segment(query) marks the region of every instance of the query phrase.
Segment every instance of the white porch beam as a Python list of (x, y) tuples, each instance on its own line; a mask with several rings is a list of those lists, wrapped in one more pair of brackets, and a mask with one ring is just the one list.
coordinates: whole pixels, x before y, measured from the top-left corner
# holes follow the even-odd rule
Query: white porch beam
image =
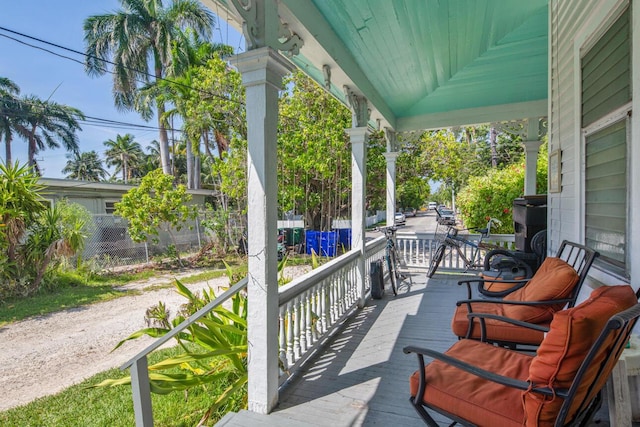
[(548, 115), (548, 108), (547, 99), (542, 100), (493, 106), (488, 106), (447, 112), (433, 113), (412, 117), (398, 118), (394, 129), (398, 132), (417, 130), (424, 130), (439, 129), (448, 127), (469, 125), (503, 121), (519, 120), (528, 117), (542, 117)]
[(248, 343), (249, 347), (248, 362), (248, 407), (250, 411), (266, 414), (274, 408), (278, 400), (278, 314), (277, 251), (277, 152), (278, 95), (282, 85), (282, 78), (291, 71), (291, 64), (270, 47), (262, 47), (239, 55), (235, 64), (241, 73), (243, 84), (246, 88), (246, 111), (248, 130), (248, 298)]

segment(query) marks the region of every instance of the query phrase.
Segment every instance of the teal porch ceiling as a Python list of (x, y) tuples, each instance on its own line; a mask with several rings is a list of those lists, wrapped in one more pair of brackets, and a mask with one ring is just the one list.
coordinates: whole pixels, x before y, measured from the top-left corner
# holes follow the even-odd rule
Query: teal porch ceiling
[(547, 115), (548, 75), (548, 0), (279, 0), (278, 12), (282, 21), (305, 41), (300, 54), (291, 58), (294, 63), (323, 86), (322, 66), (327, 64), (332, 70), (332, 92), (344, 101), (343, 90), (344, 85), (367, 98), (372, 108), (372, 119), (379, 119), (386, 125), (401, 131), (543, 116)]

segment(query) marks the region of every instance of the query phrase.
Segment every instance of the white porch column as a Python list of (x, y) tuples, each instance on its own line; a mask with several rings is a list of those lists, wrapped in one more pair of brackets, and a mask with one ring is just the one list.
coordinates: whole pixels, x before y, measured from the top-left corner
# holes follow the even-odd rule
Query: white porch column
[(537, 164), (539, 149), (543, 142), (538, 140), (539, 122), (538, 118), (531, 118), (528, 120), (527, 141), (522, 142), (525, 149), (525, 172), (524, 195), (536, 195)]
[(346, 130), (352, 145), (352, 249), (356, 249), (360, 252), (357, 262), (356, 287), (358, 291), (359, 301), (358, 305), (361, 309), (365, 304), (365, 285), (366, 281), (365, 256), (366, 203), (366, 166), (368, 127), (369, 112), (367, 98), (358, 95), (345, 85), (344, 89), (352, 114), (352, 128)]
[(537, 141), (524, 141), (522, 142), (525, 148), (525, 172), (524, 195), (536, 195), (537, 163), (539, 151), (542, 141)]
[(387, 150), (384, 154), (386, 161), (386, 226), (393, 226), (396, 208), (396, 160), (398, 156), (398, 152), (396, 150), (396, 134), (393, 130), (386, 128), (385, 131)]
[(248, 260), (248, 372), (249, 376), (248, 391), (248, 409), (254, 412), (265, 414), (271, 411), (278, 401), (278, 314), (277, 251), (277, 154), (278, 93), (282, 84), (282, 79), (291, 69), (291, 64), (272, 48), (264, 47), (238, 55), (236, 64), (242, 75), (243, 84), (246, 88), (246, 111), (248, 130)]
[(365, 204), (366, 196), (366, 159), (368, 128), (366, 126), (350, 128), (346, 130), (350, 138), (352, 149), (352, 249), (357, 249), (361, 254), (358, 259), (357, 287), (360, 299), (359, 306), (364, 308), (365, 298), (365, 276), (366, 272), (365, 265), (365, 232), (366, 226), (365, 222), (366, 214)]

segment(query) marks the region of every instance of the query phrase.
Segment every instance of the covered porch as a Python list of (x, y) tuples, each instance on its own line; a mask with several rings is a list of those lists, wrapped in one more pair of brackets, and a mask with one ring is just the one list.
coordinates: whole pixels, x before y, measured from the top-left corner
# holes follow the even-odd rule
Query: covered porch
[[(249, 276), (246, 285), (249, 299), (248, 330), (249, 411), (226, 417), (220, 425), (422, 425), (408, 403), (408, 375), (418, 367), (415, 360), (402, 354), (402, 346), (412, 343), (443, 350), (455, 340), (448, 326), (455, 301), (461, 297), (453, 276), (439, 276), (427, 281), (423, 270), (416, 269), (412, 289), (403, 288), (398, 297), (374, 302), (368, 298), (368, 265), (384, 253), (383, 240), (365, 243), (367, 137), (371, 130), (384, 130), (387, 138), (386, 168), (387, 218), (391, 223), (396, 204), (395, 161), (399, 150), (397, 133), (482, 123), (519, 122), (526, 155), (525, 195), (535, 194), (536, 153), (547, 130), (541, 125), (548, 116), (550, 145), (555, 151), (548, 217), (548, 253), (554, 253), (563, 239), (585, 243), (584, 160), (579, 119), (581, 104), (574, 80), (580, 81), (579, 70), (573, 71), (584, 46), (571, 45), (576, 22), (585, 27), (580, 40), (586, 47), (629, 3), (624, 0), (566, 2), (542, 0), (519, 2), (500, 0), (467, 1), (446, 0), (404, 1), (372, 0), (204, 0), (205, 4), (244, 31), (248, 49), (231, 62), (241, 71), (247, 97), (248, 151), (248, 236)], [(345, 130), (352, 145), (352, 222), (353, 250), (285, 288), (278, 288), (276, 250), (278, 97), (283, 77), (297, 66), (352, 110), (352, 127)], [(598, 265), (594, 286), (634, 283), (631, 266), (638, 256), (626, 239), (638, 234), (632, 220), (623, 218), (622, 271), (612, 275), (608, 264)], [(620, 193), (631, 197), (621, 209), (631, 219), (637, 211), (636, 188)], [(428, 262), (433, 243), (415, 246), (416, 261)], [(141, 409), (138, 425), (145, 425), (151, 414)], [(412, 245), (402, 253), (413, 261)], [(136, 405), (145, 408), (144, 397)], [(141, 371), (147, 366), (136, 361)]]
[[(423, 269), (412, 269), (412, 285), (405, 281), (394, 298), (388, 288), (382, 300), (368, 300), (365, 306), (346, 321), (339, 335), (334, 336), (317, 355), (281, 389), (279, 405), (267, 416), (248, 411), (227, 414), (217, 425), (226, 427), (263, 426), (374, 426), (422, 426), (425, 424), (409, 403), (409, 377), (418, 367), (415, 355), (405, 355), (402, 350), (405, 345), (418, 345), (444, 351), (458, 339), (451, 333), (450, 322), (455, 302), (467, 292), (456, 283), (466, 275), (452, 271), (438, 273), (428, 280)], [(608, 408), (604, 404), (591, 425), (610, 426)], [(451, 423), (442, 418), (436, 420), (444, 425)]]
[[(247, 290), (249, 300), (248, 331), (249, 411), (266, 414), (272, 411), (279, 401), (280, 369), (295, 371), (321, 339), (315, 337), (335, 328), (344, 316), (366, 309), (369, 263), (385, 249), (365, 246), (365, 233), (368, 135), (375, 130), (384, 131), (386, 138), (386, 171), (386, 200), (387, 225), (392, 225), (396, 206), (396, 160), (400, 150), (399, 133), (483, 123), (518, 122), (526, 155), (525, 194), (535, 194), (537, 153), (545, 132), (542, 124), (547, 114), (548, 0), (521, 2), (490, 0), (480, 2), (356, 0), (352, 1), (284, 0), (208, 0), (204, 3), (244, 32), (247, 50), (230, 61), (241, 73), (246, 92), (248, 143), (248, 248), (249, 270)], [(352, 251), (314, 274), (306, 284), (295, 282), (279, 290), (277, 286), (277, 263), (275, 258), (277, 210), (277, 155), (278, 99), (283, 77), (297, 66), (352, 110), (352, 127), (344, 130), (351, 145), (351, 207)], [(422, 246), (417, 253), (427, 263), (432, 246)], [(283, 332), (296, 319), (291, 332)], [(317, 324), (313, 315), (323, 313)]]

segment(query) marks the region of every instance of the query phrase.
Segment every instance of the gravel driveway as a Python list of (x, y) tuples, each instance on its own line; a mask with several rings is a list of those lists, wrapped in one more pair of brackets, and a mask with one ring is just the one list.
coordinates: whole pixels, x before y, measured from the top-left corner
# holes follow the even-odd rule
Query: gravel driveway
[[(175, 292), (173, 286), (165, 289), (144, 292), (140, 295), (123, 297), (110, 301), (71, 309), (14, 323), (0, 327), (0, 388), (3, 392), (3, 397), (0, 401), (0, 411), (28, 403), (37, 398), (56, 393), (100, 372), (120, 366), (152, 342), (151, 338), (145, 337), (127, 342), (111, 353), (117, 343), (135, 331), (145, 327), (144, 316), (146, 309), (160, 301), (165, 302), (172, 313), (186, 300)], [(187, 286), (194, 292), (208, 286), (215, 288), (229, 284), (227, 278), (223, 277)], [(171, 276), (133, 283), (126, 288), (144, 288), (161, 281), (167, 283), (172, 281)], [(304, 273), (308, 268), (293, 267), (286, 275), (294, 277)]]

